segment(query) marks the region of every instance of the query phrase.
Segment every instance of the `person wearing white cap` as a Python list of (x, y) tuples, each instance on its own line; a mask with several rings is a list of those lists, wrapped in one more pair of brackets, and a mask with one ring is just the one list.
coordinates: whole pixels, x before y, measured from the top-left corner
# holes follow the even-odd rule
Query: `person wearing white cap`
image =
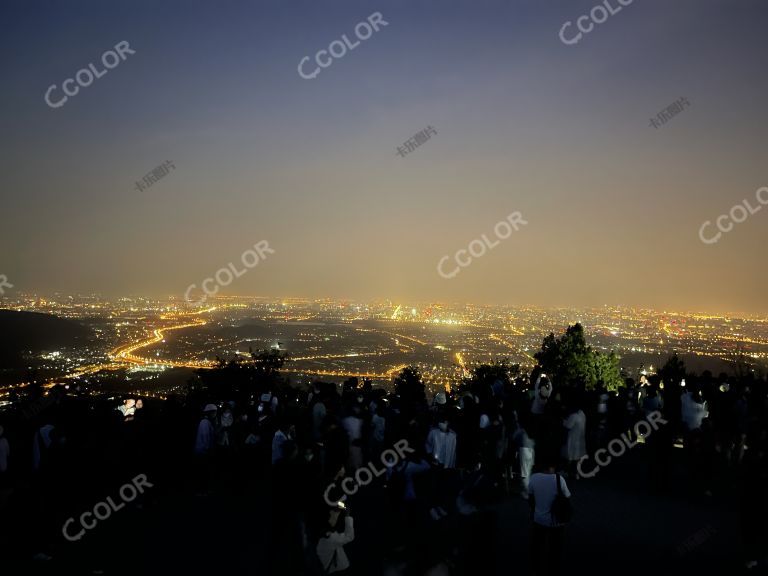
[(217, 406), (213, 404), (207, 404), (203, 410), (203, 416), (200, 421), (198, 426), (195, 447), (195, 454), (200, 455), (207, 455), (212, 451), (215, 439), (215, 428), (213, 424), (217, 410)]

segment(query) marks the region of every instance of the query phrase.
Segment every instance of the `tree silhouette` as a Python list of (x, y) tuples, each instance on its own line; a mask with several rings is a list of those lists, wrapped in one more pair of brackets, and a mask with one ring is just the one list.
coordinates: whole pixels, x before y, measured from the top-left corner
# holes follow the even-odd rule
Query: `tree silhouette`
[(735, 360), (733, 362), (733, 371), (737, 381), (753, 380), (755, 376), (754, 364), (751, 358), (746, 353), (744, 346), (740, 345), (737, 349)]
[(685, 362), (679, 358), (677, 352), (674, 352), (672, 356), (668, 359), (662, 368), (658, 372), (658, 373), (665, 385), (679, 385), (682, 379), (684, 379), (686, 375), (686, 369)]
[(426, 403), (425, 387), (423, 383), (417, 367), (413, 366), (406, 366), (394, 379), (395, 393), (400, 396), (404, 403), (412, 405), (422, 405)]
[(282, 386), (287, 384), (287, 380), (280, 375), (280, 370), (289, 358), (287, 354), (275, 349), (254, 351), (249, 348), (249, 358), (244, 358), (239, 356), (227, 361), (217, 357), (217, 364), (215, 368), (196, 370), (198, 380), (190, 382), (189, 389), (190, 394), (197, 395), (205, 395), (218, 399), (235, 399), (243, 401), (255, 394), (271, 390), (274, 386)]
[(489, 391), (496, 381), (500, 381), (506, 384), (512, 381), (520, 375), (520, 365), (511, 363), (508, 358), (503, 358), (499, 360), (495, 360), (488, 364), (482, 364), (475, 367), (471, 370), (469, 377), (464, 379), (460, 387), (460, 390), (468, 389), (475, 394), (483, 397)]
[(601, 384), (609, 389), (614, 390), (624, 384), (619, 365), (619, 358), (612, 352), (606, 355), (592, 349), (586, 342), (582, 325), (577, 322), (574, 326), (569, 326), (564, 334), (557, 339), (552, 332), (543, 339), (541, 350), (534, 355), (544, 373), (551, 377), (554, 383), (563, 386), (583, 387), (590, 390)]

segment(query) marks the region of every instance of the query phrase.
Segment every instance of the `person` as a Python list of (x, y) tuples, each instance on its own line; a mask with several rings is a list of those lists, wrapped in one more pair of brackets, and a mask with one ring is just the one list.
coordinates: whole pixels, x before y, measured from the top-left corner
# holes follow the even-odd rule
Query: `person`
[(604, 418), (608, 411), (608, 402), (610, 397), (604, 386), (602, 384), (598, 386), (597, 395), (597, 414), (602, 418)]
[(47, 455), (52, 444), (52, 435), (55, 427), (50, 423), (46, 423), (37, 430), (33, 442), (33, 457), (32, 466), (34, 471), (40, 471), (43, 467), (47, 460)]
[(4, 435), (4, 429), (2, 425), (0, 425), (0, 491), (8, 484), (8, 459), (10, 455), (10, 446), (8, 440)]
[(431, 404), (430, 410), (434, 412), (441, 411), (445, 409), (447, 402), (447, 398), (444, 392), (438, 392), (433, 399), (432, 406)]
[(135, 414), (136, 406), (136, 400), (132, 398), (129, 398), (124, 400), (123, 404), (116, 408), (121, 414), (125, 419)]
[(287, 420), (281, 419), (275, 432), (272, 440), (271, 451), (271, 461), (273, 465), (278, 461), (284, 457), (283, 449), (283, 445), (292, 437)]
[(398, 466), (398, 470), (402, 471), (404, 482), (404, 491), (402, 495), (404, 501), (407, 507), (416, 508), (421, 494), (417, 495), (416, 487), (418, 478), (423, 474), (430, 471), (431, 467), (428, 461), (426, 460), (421, 452), (417, 451), (407, 455), (403, 463)]
[(323, 399), (319, 393), (319, 389), (316, 384), (317, 393), (312, 396), (317, 398), (317, 400), (312, 408), (312, 437), (315, 442), (320, 442), (322, 438), (322, 426), (327, 414), (327, 410)]
[(530, 480), (530, 505), (532, 522), (531, 533), (531, 557), (534, 574), (538, 576), (557, 576), (560, 572), (560, 561), (562, 553), (564, 530), (564, 525), (555, 518), (552, 508), (559, 493), (570, 499), (571, 494), (564, 478), (556, 473), (556, 458), (548, 454), (542, 471), (533, 474)]
[(456, 446), (457, 436), (455, 432), (449, 428), (449, 423), (446, 415), (443, 415), (438, 418), (438, 425), (430, 430), (425, 443), (425, 451), (429, 455), (438, 463), (447, 469), (454, 468), (456, 463)]
[(553, 390), (552, 384), (545, 374), (538, 375), (534, 388), (535, 393), (531, 409), (532, 414), (539, 415), (543, 414)]
[(514, 419), (516, 427), (512, 435), (512, 441), (516, 449), (518, 461), (518, 468), (521, 485), (521, 489), (520, 496), (524, 499), (529, 499), (529, 483), (533, 466), (535, 454), (535, 442), (530, 437), (515, 413)]
[(202, 417), (198, 425), (195, 446), (195, 454), (200, 455), (207, 455), (212, 451), (215, 439), (215, 428), (213, 423), (218, 409), (215, 404), (207, 404), (204, 408)]
[(386, 433), (386, 421), (384, 407), (384, 403), (380, 402), (375, 408), (371, 421), (370, 454), (372, 459), (378, 459), (383, 449)]
[(202, 417), (198, 425), (194, 449), (198, 478), (198, 496), (207, 495), (213, 479), (213, 454), (215, 443), (215, 428), (214, 423), (217, 412), (217, 406), (214, 404), (208, 404), (204, 407)]
[[(347, 512), (344, 504), (340, 501), (328, 511), (328, 520), (323, 536), (318, 540), (316, 551), (324, 574), (341, 573), (348, 570), (350, 566), (349, 560), (344, 550), (344, 546), (354, 540), (355, 535), (353, 518)], [(343, 530), (338, 529), (343, 517)]]
[(577, 462), (587, 453), (586, 446), (586, 417), (583, 411), (579, 408), (575, 407), (569, 416), (563, 422), (564, 427), (567, 431), (567, 436), (563, 451), (565, 458), (568, 463), (568, 470), (570, 474), (575, 474)]
[(217, 445), (224, 447), (229, 447), (231, 443), (230, 433), (231, 429), (234, 424), (234, 417), (233, 412), (234, 402), (228, 402), (224, 408), (220, 418), (219, 427), (217, 437)]
[(361, 409), (359, 405), (363, 397), (358, 397), (358, 405), (354, 405), (350, 413), (342, 419), (342, 426), (348, 436), (349, 444), (349, 455), (348, 468), (353, 472), (363, 466), (362, 440), (363, 434), (363, 420), (361, 417)]
[(703, 400), (700, 390), (693, 393), (686, 391), (683, 397), (682, 406), (682, 419), (688, 431), (691, 431), (700, 429), (703, 419), (708, 416), (707, 403)]
[(659, 412), (663, 409), (663, 402), (656, 386), (649, 386), (642, 406), (645, 419), (647, 420), (652, 413)]
[(609, 419), (609, 404), (612, 397), (605, 388), (603, 384), (599, 384), (596, 393), (597, 399), (595, 411), (593, 412), (596, 424), (593, 428), (593, 435), (592, 440), (598, 445), (602, 445), (606, 443), (607, 439)]

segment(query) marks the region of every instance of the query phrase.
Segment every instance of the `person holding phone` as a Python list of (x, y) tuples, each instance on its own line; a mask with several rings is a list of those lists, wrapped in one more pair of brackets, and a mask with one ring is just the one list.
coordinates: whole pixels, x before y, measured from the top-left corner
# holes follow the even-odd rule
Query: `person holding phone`
[(343, 573), (349, 569), (350, 563), (344, 549), (344, 545), (354, 540), (354, 526), (353, 519), (349, 514), (343, 501), (339, 501), (329, 509), (327, 525), (323, 534), (318, 541), (316, 549), (324, 574)]

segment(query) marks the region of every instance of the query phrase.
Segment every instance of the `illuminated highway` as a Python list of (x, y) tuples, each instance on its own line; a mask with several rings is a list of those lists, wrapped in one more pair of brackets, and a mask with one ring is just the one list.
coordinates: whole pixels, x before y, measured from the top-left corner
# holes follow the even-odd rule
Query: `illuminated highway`
[(520, 347), (513, 344), (495, 334), (490, 334), (491, 339), (502, 343), (514, 351), (524, 355), (531, 360), (535, 365), (536, 360), (529, 354), (520, 348)]
[[(403, 368), (392, 363), (418, 365), (426, 382), (446, 387), (466, 376), (474, 366), (507, 355), (527, 369), (536, 363), (531, 355), (549, 331), (560, 336), (568, 326), (581, 321), (591, 344), (601, 351), (615, 351), (629, 368), (674, 349), (683, 354), (734, 362), (753, 361), (758, 368), (768, 360), (768, 318), (746, 318), (611, 307), (592, 309), (550, 309), (534, 307), (496, 308), (458, 305), (426, 308), (387, 301), (358, 305), (328, 299), (319, 301), (248, 297), (217, 298), (204, 309), (192, 310), (173, 298), (167, 301), (127, 297), (110, 303), (88, 295), (60, 300), (21, 298), (9, 308), (48, 314), (89, 324), (97, 317), (95, 345), (42, 352), (28, 361), (39, 368), (38, 380), (48, 387), (104, 372), (129, 371), (161, 371), (165, 368), (210, 368), (216, 365), (207, 358), (231, 356), (233, 351), (248, 361), (251, 356), (237, 350), (243, 341), (267, 343), (271, 337), (290, 341), (296, 355), (289, 358), (285, 371), (322, 377), (386, 379)], [(0, 386), (0, 395), (29, 384), (29, 373), (19, 372), (16, 382)], [(199, 328), (208, 325), (210, 334), (200, 330), (181, 339), (174, 331)], [(252, 321), (269, 328), (274, 333), (249, 332)], [(229, 327), (235, 327), (250, 337), (234, 336)], [(354, 332), (375, 335), (355, 339)], [(359, 320), (378, 323), (357, 326)]]
[(289, 369), (288, 371), (298, 372), (304, 374), (350, 378), (351, 377), (377, 379), (390, 379), (408, 365), (403, 364), (402, 365), (396, 366), (383, 373), (375, 373), (343, 372), (319, 370), (293, 370)]
[[(134, 354), (136, 351), (164, 341), (166, 332), (207, 325), (207, 321), (199, 319), (189, 323), (167, 327), (154, 330), (151, 338), (117, 348), (110, 353), (110, 357), (113, 361), (120, 362), (125, 362), (142, 365), (154, 365), (176, 367), (201, 368), (212, 367), (217, 363), (212, 361), (202, 362), (183, 362), (168, 360), (160, 360), (143, 358)], [(163, 315), (161, 319), (167, 319), (168, 315)], [(214, 309), (210, 309), (195, 314), (209, 311)]]

